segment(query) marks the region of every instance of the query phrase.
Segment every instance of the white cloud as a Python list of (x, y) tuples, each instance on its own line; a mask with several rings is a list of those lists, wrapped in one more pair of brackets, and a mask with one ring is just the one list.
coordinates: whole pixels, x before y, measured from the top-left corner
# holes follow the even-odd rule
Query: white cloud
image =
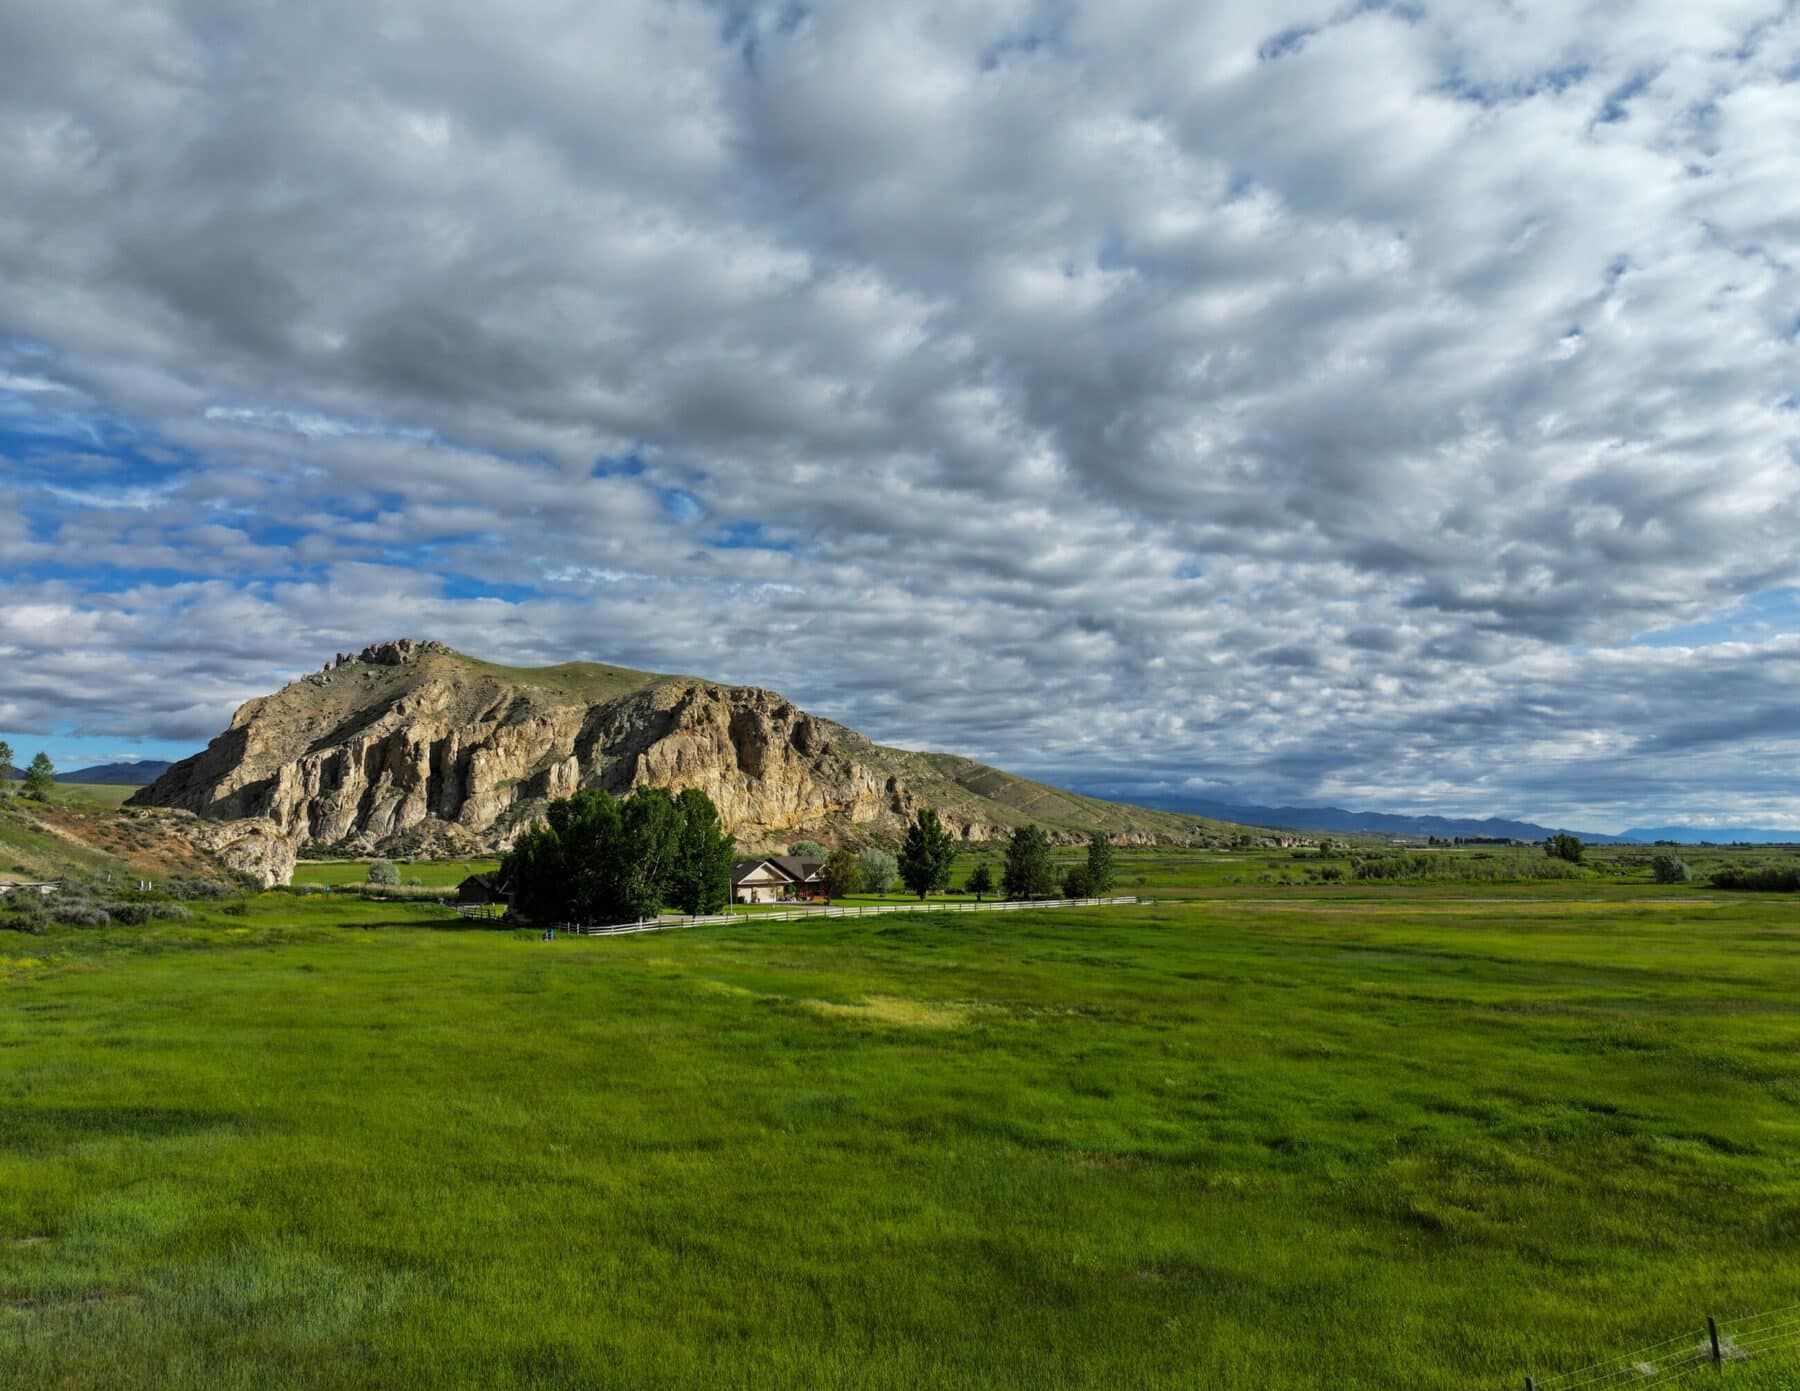
[(1616, 821), (1641, 804), (1800, 813), (1765, 761), (1796, 750), (1773, 716), (1794, 658), (1782, 645), (1631, 646), (1800, 579), (1800, 415), (1793, 408), (1799, 20), (1778, 3), (1382, 7), (996, 3), (947, 7), (619, 5), (328, 6), (327, 13), (69, 3), (22, 16), (0, 62), (0, 185), (0, 332), (39, 349), (0, 352), (1, 420), (56, 424), (33, 401), (88, 402), (91, 438), (166, 453), (101, 488), (72, 485), (34, 449), (0, 450), (41, 511), (0, 531), (9, 609), (67, 611), (62, 646), (131, 674), (62, 691), (51, 638), (19, 637), (48, 678), (5, 698), (19, 721), (204, 734), (237, 696), (375, 636), (411, 630), (507, 659), (604, 658), (768, 683), (882, 736), (1135, 788), (1204, 786)]

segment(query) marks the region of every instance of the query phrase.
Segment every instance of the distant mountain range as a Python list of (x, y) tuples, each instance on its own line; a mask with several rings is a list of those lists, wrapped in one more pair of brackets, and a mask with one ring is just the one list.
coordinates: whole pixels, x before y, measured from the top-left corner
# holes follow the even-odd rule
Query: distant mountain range
[[(1567, 828), (1502, 818), (1452, 818), (1439, 816), (1360, 811), (1328, 806), (1266, 806), (1187, 798), (1160, 798), (1152, 796), (1140, 799), (1147, 804), (1209, 818), (1259, 826), (1308, 831), (1438, 837), (1442, 838), (1475, 837), (1540, 841)], [(1573, 829), (1573, 833), (1589, 843), (1615, 843), (1629, 838)]]
[(1537, 842), (1565, 830), (1592, 844), (1647, 843), (1664, 840), (1687, 844), (1744, 842), (1759, 843), (1800, 842), (1800, 831), (1738, 826), (1705, 827), (1685, 826), (1635, 827), (1617, 835), (1501, 818), (1450, 818), (1438, 816), (1356, 811), (1338, 807), (1266, 806), (1187, 798), (1162, 798), (1140, 797), (1142, 803), (1222, 821), (1306, 831), (1416, 836), (1501, 838)]
[[(145, 786), (153, 782), (172, 765), (167, 760), (143, 760), (96, 765), (72, 771), (60, 772), (55, 776), (58, 782), (71, 784)], [(14, 768), (14, 779), (22, 779), (24, 774), (22, 769)]]
[(1705, 842), (1720, 844), (1743, 842), (1763, 844), (1776, 843), (1800, 843), (1800, 830), (1733, 826), (1705, 827), (1678, 826), (1631, 828), (1620, 839), (1647, 842), (1666, 840), (1686, 844)]

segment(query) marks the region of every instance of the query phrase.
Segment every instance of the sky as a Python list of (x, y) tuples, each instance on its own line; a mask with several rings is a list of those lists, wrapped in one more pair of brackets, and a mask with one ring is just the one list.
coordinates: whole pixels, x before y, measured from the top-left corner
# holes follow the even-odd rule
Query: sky
[(1466, 0), (1460, 3), (959, 0), (953, 5), (405, 0), (276, 4), (67, 0), (0, 11), (0, 738), (71, 762), (191, 752), (224, 726), (236, 704), (368, 642), (408, 634), (514, 664), (590, 659), (769, 687), (885, 742), (950, 750), (1090, 791), (1520, 817), (1605, 830), (1666, 821), (1800, 824), (1800, 10), (1789, 0)]

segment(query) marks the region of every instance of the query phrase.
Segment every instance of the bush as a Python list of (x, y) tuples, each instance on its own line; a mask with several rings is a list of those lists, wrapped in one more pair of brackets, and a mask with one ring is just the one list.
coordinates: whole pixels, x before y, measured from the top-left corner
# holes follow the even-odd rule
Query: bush
[(127, 925), (142, 925), (154, 920), (185, 920), (191, 917), (190, 911), (179, 903), (150, 900), (134, 900), (104, 903), (104, 908), (114, 922)]
[(1091, 897), (1091, 882), (1086, 864), (1073, 866), (1064, 874), (1061, 885), (1063, 897), (1070, 899), (1078, 899)]
[(111, 914), (99, 904), (90, 900), (75, 898), (64, 899), (59, 896), (50, 911), (55, 920), (66, 925), (103, 927), (111, 924)]
[(175, 878), (167, 883), (165, 890), (170, 897), (179, 900), (214, 900), (230, 896), (235, 890), (234, 885), (225, 881), (197, 876)]
[(1691, 872), (1685, 862), (1673, 855), (1659, 854), (1653, 858), (1652, 865), (1653, 879), (1660, 884), (1678, 884), (1691, 882)]
[(375, 859), (368, 868), (367, 882), (372, 885), (398, 885), (400, 881), (399, 869), (392, 861), (384, 859)]
[(1764, 866), (1738, 867), (1727, 866), (1716, 871), (1710, 876), (1713, 887), (1727, 890), (1761, 892), (1800, 892), (1800, 868), (1781, 868)]

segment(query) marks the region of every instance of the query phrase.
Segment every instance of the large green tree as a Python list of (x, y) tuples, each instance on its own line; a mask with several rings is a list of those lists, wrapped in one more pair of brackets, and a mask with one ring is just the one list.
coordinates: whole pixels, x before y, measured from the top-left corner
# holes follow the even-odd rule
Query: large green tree
[(697, 914), (720, 912), (730, 898), (730, 872), (735, 849), (731, 840), (722, 830), (717, 811), (709, 796), (699, 789), (688, 789), (675, 798), (681, 820), (675, 864), (666, 901), (683, 912)]
[(1090, 840), (1087, 853), (1086, 870), (1088, 896), (1104, 897), (1110, 894), (1115, 884), (1113, 849), (1109, 838), (1102, 833), (1095, 833)]
[(1563, 831), (1552, 836), (1544, 843), (1547, 856), (1564, 860), (1570, 863), (1578, 864), (1582, 862), (1585, 847), (1579, 838)]
[(827, 898), (835, 899), (857, 892), (862, 886), (862, 872), (857, 856), (846, 848), (830, 852), (823, 865), (821, 875)]
[(41, 801), (47, 800), (55, 783), (55, 771), (52, 761), (46, 753), (40, 751), (34, 757), (26, 772), (22, 789), (25, 796)]
[(1045, 832), (1034, 824), (1016, 828), (1008, 844), (1001, 877), (1002, 889), (1007, 898), (1015, 900), (1052, 897), (1055, 891), (1055, 881), (1049, 844)]
[(955, 840), (949, 831), (943, 827), (935, 810), (924, 807), (909, 828), (898, 858), (899, 873), (903, 883), (922, 900), (930, 893), (948, 889), (955, 853)]
[(979, 902), (995, 891), (996, 883), (991, 867), (985, 859), (976, 864), (969, 875), (965, 884), (965, 892), (974, 895)]
[(518, 913), (535, 921), (601, 924), (641, 920), (653, 916), (666, 904), (691, 912), (716, 911), (727, 899), (731, 844), (719, 828), (716, 808), (704, 793), (693, 789), (675, 798), (662, 788), (638, 788), (622, 801), (595, 787), (549, 803), (544, 820), (520, 837), (503, 863), (500, 876)]

